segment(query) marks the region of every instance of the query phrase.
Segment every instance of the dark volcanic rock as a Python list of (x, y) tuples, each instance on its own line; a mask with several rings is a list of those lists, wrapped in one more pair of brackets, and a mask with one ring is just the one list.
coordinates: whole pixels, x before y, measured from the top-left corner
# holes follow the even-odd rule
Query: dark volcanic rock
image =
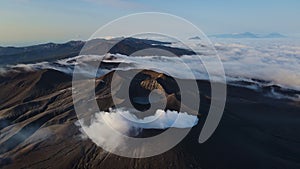
[(79, 55), (80, 53), (85, 54), (91, 54), (102, 55), (108, 53), (129, 55), (140, 50), (151, 48), (155, 48), (165, 50), (170, 52), (177, 56), (186, 55), (191, 55), (196, 53), (185, 49), (163, 46), (170, 43), (166, 42), (163, 42), (151, 40), (131, 38), (124, 38), (122, 39), (114, 39), (110, 40), (100, 39), (94, 39), (86, 42), (80, 41), (72, 41), (62, 44), (49, 43), (45, 44), (31, 46), (25, 47), (0, 47), (0, 67), (8, 64), (11, 65), (23, 63), (32, 63), (50, 61), (55, 61), (61, 59), (72, 57)]
[[(197, 140), (208, 111), (210, 103), (210, 83), (206, 81), (198, 81), (201, 99), (200, 116), (200, 121), (178, 145), (163, 154), (148, 158), (140, 159), (133, 159), (121, 157), (104, 151), (88, 139), (81, 139), (79, 128), (74, 123), (78, 120), (74, 110), (71, 89), (71, 77), (55, 70), (44, 70), (34, 72), (12, 73), (0, 78), (0, 127), (0, 168), (99, 168), (116, 169), (125, 168), (148, 169), (154, 168), (171, 169), (196, 168), (196, 169), (229, 168), (300, 168), (300, 162), (300, 117), (299, 113), (300, 103), (285, 99), (275, 99), (265, 96), (263, 93), (245, 88), (233, 86), (228, 86), (228, 95), (226, 108), (220, 124), (213, 136), (203, 144), (199, 144)], [(180, 96), (184, 91), (179, 91), (174, 80), (179, 80), (160, 73), (144, 70), (139, 73), (132, 82), (133, 87), (140, 86), (140, 96), (145, 98), (148, 90), (157, 89), (169, 98), (168, 102), (173, 105), (177, 105), (181, 100)], [(96, 93), (99, 107), (103, 110), (113, 106), (110, 90), (111, 80), (113, 73), (117, 73), (120, 84), (127, 80), (126, 73), (110, 72), (96, 81)], [(139, 137), (147, 137), (163, 131), (157, 130), (143, 130)], [(132, 92), (132, 98), (137, 97)], [(122, 93), (118, 93), (120, 98)]]

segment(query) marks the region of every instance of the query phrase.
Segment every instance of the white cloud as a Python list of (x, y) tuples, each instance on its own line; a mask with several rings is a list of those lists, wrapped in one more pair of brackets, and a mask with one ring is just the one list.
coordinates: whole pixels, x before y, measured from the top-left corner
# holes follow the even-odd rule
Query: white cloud
[[(275, 84), (284, 87), (300, 90), (300, 40), (287, 38), (283, 40), (219, 40), (215, 42), (216, 48), (220, 56), (228, 79), (231, 80), (251, 79), (253, 78), (267, 81), (271, 81), (271, 84)], [(188, 79), (194, 78), (199, 79), (208, 79), (208, 77), (204, 67), (201, 63), (198, 56), (166, 57), (168, 56), (141, 56), (130, 57), (118, 54), (111, 58), (108, 55), (104, 57), (104, 62), (115, 62), (126, 63), (126, 67), (118, 68), (123, 70), (134, 69), (149, 69), (169, 74), (172, 73), (172, 76), (179, 78)], [(75, 64), (83, 64), (90, 61), (101, 61), (104, 56), (92, 55), (86, 56), (79, 56), (62, 60), (58, 60), (55, 64), (47, 62), (43, 62), (34, 64), (20, 64), (11, 67), (24, 68), (28, 70), (37, 69), (53, 69), (72, 74)], [(199, 46), (199, 51), (204, 54), (201, 55), (201, 59), (206, 61), (212, 66), (216, 65), (215, 60), (211, 55), (213, 55), (212, 50), (205, 45), (193, 44)], [(104, 75), (109, 70), (102, 70), (98, 72), (98, 76)], [(89, 73), (89, 70), (82, 70), (83, 73)], [(1, 68), (0, 73), (5, 72), (5, 69)], [(217, 69), (212, 74), (218, 74)]]
[[(166, 129), (171, 127), (176, 128), (190, 128), (194, 126), (198, 123), (198, 117), (193, 115), (188, 114), (175, 111), (169, 111), (157, 110), (155, 114), (152, 116), (145, 117), (144, 119), (139, 119), (134, 115), (130, 113), (130, 111), (122, 109), (111, 109), (110, 112), (100, 112), (95, 114), (95, 118), (91, 120), (91, 125), (85, 125), (81, 122), (81, 130), (84, 135), (83, 138), (87, 138), (86, 134), (91, 138), (93, 142), (102, 147), (106, 150), (113, 150), (113, 149), (126, 146), (126, 142), (123, 137), (115, 133), (112, 133), (111, 130), (107, 129), (108, 126), (112, 128), (118, 132), (125, 135), (136, 135), (140, 133), (144, 129)], [(75, 124), (80, 125), (78, 122)]]

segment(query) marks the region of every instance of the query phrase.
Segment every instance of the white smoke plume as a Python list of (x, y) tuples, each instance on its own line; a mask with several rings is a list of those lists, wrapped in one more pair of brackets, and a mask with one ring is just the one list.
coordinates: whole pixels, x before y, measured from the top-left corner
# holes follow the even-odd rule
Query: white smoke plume
[(102, 148), (110, 150), (114, 149), (118, 147), (126, 146), (126, 142), (123, 137), (107, 129), (108, 126), (114, 129), (115, 131), (125, 135), (136, 135), (140, 133), (144, 129), (167, 129), (171, 127), (176, 128), (191, 128), (198, 123), (198, 117), (190, 114), (167, 110), (167, 111), (158, 109), (154, 115), (146, 117), (143, 119), (139, 119), (134, 115), (130, 113), (130, 111), (122, 109), (110, 109), (110, 112), (100, 112), (95, 114), (95, 118), (91, 120), (90, 125), (85, 125), (82, 123), (77, 122), (76, 125), (81, 125), (81, 129), (84, 138), (88, 138), (85, 136), (88, 135), (92, 140), (95, 143), (102, 146)]

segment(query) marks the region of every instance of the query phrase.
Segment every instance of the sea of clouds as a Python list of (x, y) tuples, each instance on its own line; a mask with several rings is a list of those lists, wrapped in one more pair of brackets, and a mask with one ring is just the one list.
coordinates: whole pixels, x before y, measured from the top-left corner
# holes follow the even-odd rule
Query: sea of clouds
[(224, 40), (216, 39), (215, 42), (215, 46), (217, 50), (220, 54), (225, 70), (226, 74), (233, 77), (248, 78), (253, 78), (262, 80), (269, 81), (280, 86), (300, 90), (300, 39), (282, 38), (284, 39), (249, 39), (245, 40), (239, 39)]
[[(283, 38), (281, 39), (212, 39), (215, 49), (223, 64), (227, 79), (228, 82), (239, 80), (249, 80), (256, 79), (268, 81), (270, 86), (274, 84), (286, 88), (300, 90), (300, 39)], [(170, 74), (175, 77), (187, 79), (208, 79), (209, 77), (204, 66), (203, 66), (202, 62), (210, 63), (210, 65), (214, 65), (215, 60), (210, 57), (216, 54), (209, 45), (197, 43), (195, 43), (191, 40), (189, 45), (193, 45), (198, 47), (199, 54), (197, 55), (183, 56), (179, 58), (178, 57), (156, 56), (136, 56), (134, 57), (117, 54), (112, 56), (108, 54), (104, 56), (91, 55), (79, 56), (72, 58), (65, 59), (54, 62), (44, 62), (33, 64), (22, 64), (9, 66), (15, 68), (23, 68), (28, 70), (37, 69), (53, 69), (72, 74), (75, 64), (83, 64), (90, 61), (97, 61), (112, 62), (126, 64), (126, 66), (121, 66), (117, 69), (129, 69), (133, 68), (142, 69), (150, 69)], [(109, 70), (102, 69), (98, 71), (97, 76), (100, 76), (108, 72)], [(218, 72), (211, 71), (210, 78), (214, 79), (214, 75), (218, 76)], [(180, 45), (175, 43), (170, 46), (180, 47)], [(84, 70), (81, 71), (87, 74), (91, 71), (82, 69)], [(2, 67), (2, 72), (4, 71)]]

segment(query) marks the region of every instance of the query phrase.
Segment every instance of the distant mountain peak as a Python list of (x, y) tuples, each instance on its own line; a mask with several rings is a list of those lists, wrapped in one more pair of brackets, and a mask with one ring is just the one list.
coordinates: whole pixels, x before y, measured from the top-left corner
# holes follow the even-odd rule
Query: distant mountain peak
[(236, 39), (243, 38), (285, 38), (286, 36), (276, 32), (271, 33), (267, 34), (257, 34), (250, 32), (243, 32), (245, 33), (240, 33), (224, 34), (220, 34), (212, 35), (209, 37), (222, 38), (232, 38)]
[(271, 33), (265, 36), (265, 38), (285, 38), (286, 36), (276, 32), (272, 32), (274, 33)]
[(189, 38), (189, 40), (200, 40), (202, 39), (198, 36), (193, 37)]

